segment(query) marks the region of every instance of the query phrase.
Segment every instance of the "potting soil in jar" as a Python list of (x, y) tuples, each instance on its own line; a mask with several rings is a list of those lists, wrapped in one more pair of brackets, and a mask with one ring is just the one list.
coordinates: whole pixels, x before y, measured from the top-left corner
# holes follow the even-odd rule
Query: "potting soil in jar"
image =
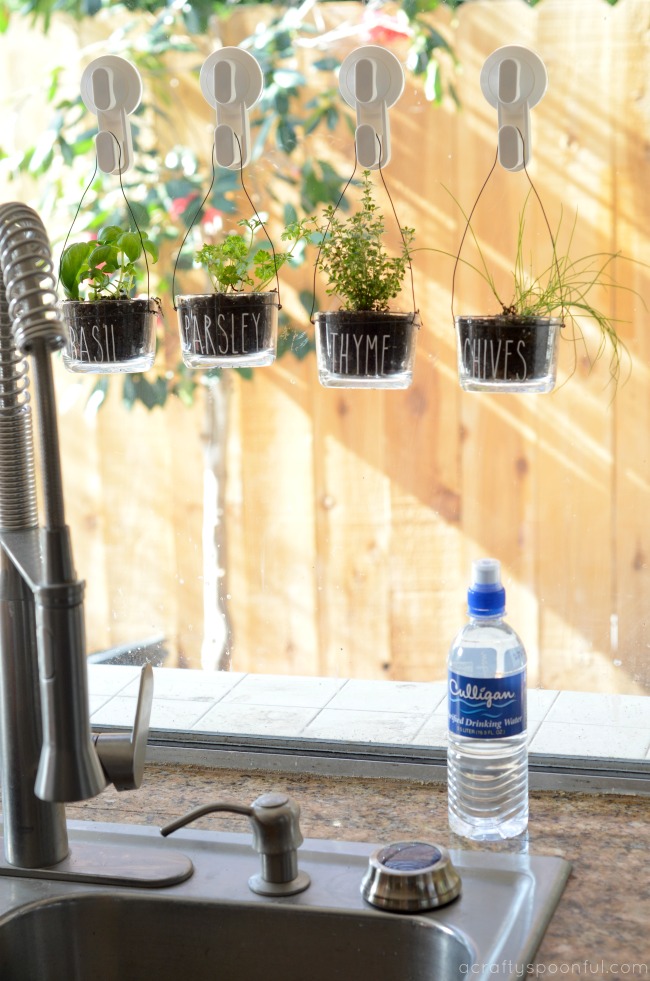
[(178, 315), (183, 358), (188, 367), (205, 367), (216, 366), (227, 367), (268, 365), (274, 360), (276, 348), (278, 298), (275, 292), (189, 295), (178, 296)]
[(322, 383), (334, 387), (372, 387), (384, 380), (385, 387), (407, 387), (411, 380), (415, 346), (414, 335), (420, 321), (417, 315), (411, 314), (335, 311), (316, 314), (316, 338), (319, 376)]
[(519, 320), (507, 317), (457, 317), (456, 322), (458, 333), (459, 370), (462, 383), (479, 388), (486, 385), (495, 390), (500, 387), (524, 390), (542, 382), (544, 388), (550, 390), (555, 380), (555, 354), (560, 320), (539, 318)]
[(68, 340), (64, 354), (64, 361), (67, 367), (76, 371), (143, 371), (152, 366), (155, 355), (155, 328), (158, 309), (157, 304), (145, 299), (124, 300), (66, 301), (63, 305), (64, 318), (68, 328)]

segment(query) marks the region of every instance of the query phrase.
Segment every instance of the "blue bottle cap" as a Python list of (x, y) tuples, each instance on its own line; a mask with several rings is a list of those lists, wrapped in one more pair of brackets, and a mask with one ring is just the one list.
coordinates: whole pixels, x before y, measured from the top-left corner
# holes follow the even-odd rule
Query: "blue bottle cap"
[(500, 563), (497, 559), (488, 559), (475, 560), (472, 564), (472, 582), (468, 590), (468, 612), (470, 616), (487, 618), (504, 615), (505, 611), (505, 590), (501, 584)]

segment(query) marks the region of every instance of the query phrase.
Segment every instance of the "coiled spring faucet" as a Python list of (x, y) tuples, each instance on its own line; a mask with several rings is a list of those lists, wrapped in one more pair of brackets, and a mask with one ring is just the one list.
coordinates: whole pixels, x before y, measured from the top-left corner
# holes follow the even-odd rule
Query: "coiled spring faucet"
[[(0, 205), (0, 730), (5, 859), (10, 865), (26, 869), (57, 865), (69, 854), (63, 803), (96, 796), (111, 781), (119, 790), (137, 786), (142, 776), (152, 690), (152, 668), (145, 669), (134, 734), (93, 737), (90, 730), (83, 611), (84, 583), (76, 578), (65, 514), (51, 355), (65, 344), (65, 331), (57, 307), (51, 250), (45, 229), (37, 213), (20, 202)], [(30, 387), (33, 393), (39, 441), (43, 523), (39, 526), (35, 474)]]

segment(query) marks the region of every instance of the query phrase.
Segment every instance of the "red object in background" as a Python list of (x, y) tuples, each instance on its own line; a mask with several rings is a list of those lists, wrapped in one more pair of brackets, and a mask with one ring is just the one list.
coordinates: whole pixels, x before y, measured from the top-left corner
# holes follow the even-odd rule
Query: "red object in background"
[(368, 41), (378, 44), (388, 44), (408, 39), (413, 35), (408, 25), (401, 18), (387, 15), (372, 11), (368, 11), (364, 16), (365, 35)]

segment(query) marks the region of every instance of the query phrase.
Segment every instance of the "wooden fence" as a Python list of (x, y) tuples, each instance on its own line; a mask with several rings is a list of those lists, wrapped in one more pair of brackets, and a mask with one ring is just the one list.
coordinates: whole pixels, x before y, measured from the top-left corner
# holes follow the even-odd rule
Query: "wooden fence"
[[(448, 644), (462, 622), (470, 559), (491, 554), (502, 560), (510, 618), (530, 652), (532, 682), (547, 687), (628, 692), (647, 691), (650, 597), (650, 387), (648, 314), (640, 297), (650, 297), (647, 267), (619, 260), (615, 276), (627, 288), (598, 297), (616, 318), (629, 353), (629, 376), (615, 394), (608, 382), (607, 357), (592, 366), (582, 345), (561, 341), (559, 389), (545, 396), (463, 394), (458, 386), (450, 294), (453, 260), (424, 250), (415, 261), (415, 289), (422, 320), (413, 386), (406, 392), (352, 392), (319, 387), (313, 353), (301, 360), (289, 354), (247, 380), (233, 374), (221, 383), (221, 423), (224, 427), (224, 515), (215, 515), (215, 466), (204, 466), (210, 449), (207, 387), (192, 409), (170, 400), (164, 410), (124, 409), (114, 384), (107, 405), (96, 411), (87, 405), (88, 383), (61, 372), (58, 379), (69, 515), (80, 573), (88, 580), (88, 630), (91, 649), (163, 634), (171, 649), (170, 662), (199, 666), (204, 638), (204, 603), (213, 614), (220, 581), (230, 623), (232, 668), (246, 671), (420, 680), (442, 678)], [(485, 58), (503, 43), (525, 44), (538, 52), (549, 69), (549, 90), (532, 115), (534, 159), (529, 171), (554, 229), (563, 213), (564, 241), (577, 213), (572, 255), (610, 249), (649, 262), (650, 14), (646, 0), (621, 0), (612, 8), (602, 0), (544, 0), (531, 10), (522, 0), (478, 0), (451, 17), (447, 10), (437, 13), (435, 24), (450, 41), (460, 64), (453, 80), (462, 106), (431, 107), (411, 80), (391, 116), (393, 158), (385, 176), (401, 222), (416, 228), (418, 246), (455, 253), (462, 233), (463, 219), (451, 195), (469, 209), (491, 167), (496, 147), (496, 113), (481, 95), (478, 79)], [(516, 244), (518, 214), (529, 191), (527, 176), (496, 169), (477, 208), (474, 225), (499, 283), (507, 283)], [(282, 299), (294, 326), (309, 326), (297, 293), (310, 285), (311, 271), (289, 274)], [(550, 262), (548, 234), (540, 210), (532, 207), (528, 233), (535, 261)], [(466, 270), (459, 272), (455, 310), (480, 313), (481, 291)], [(202, 556), (213, 549), (214, 523), (219, 518), (227, 547), (218, 555), (225, 574), (219, 581)], [(350, 134), (340, 129), (325, 149), (342, 169), (351, 166)], [(249, 178), (259, 194), (282, 161), (270, 155)], [(330, 21), (361, 15), (361, 4), (328, 5)], [(161, 358), (179, 359), (173, 320)], [(591, 325), (583, 324), (590, 352), (599, 345)], [(364, 40), (340, 41), (339, 56)], [(225, 41), (237, 43), (235, 20)], [(208, 110), (196, 103), (196, 120)]]

